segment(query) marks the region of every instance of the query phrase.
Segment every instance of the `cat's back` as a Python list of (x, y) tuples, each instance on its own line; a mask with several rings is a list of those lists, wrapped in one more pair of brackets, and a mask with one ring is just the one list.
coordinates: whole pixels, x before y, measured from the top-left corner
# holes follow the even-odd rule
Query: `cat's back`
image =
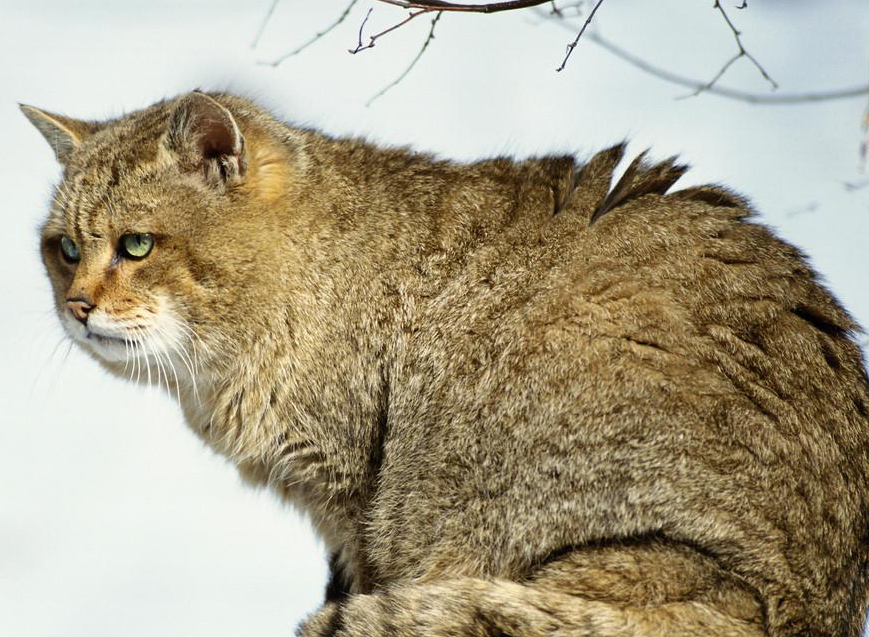
[(393, 386), (408, 389), (393, 398), (391, 414), (405, 432), (386, 446), (394, 452), (382, 478), (391, 518), (418, 525), (407, 543), (387, 532), (378, 541), (406, 558), (406, 568), (421, 573), (461, 543), (475, 559), (473, 568), (485, 573), (517, 575), (550, 553), (590, 542), (655, 535), (699, 547), (772, 600), (780, 600), (780, 621), (798, 621), (801, 612), (853, 613), (855, 592), (840, 584), (842, 574), (862, 567), (869, 465), (869, 392), (860, 352), (851, 338), (854, 323), (818, 282), (800, 253), (751, 220), (744, 201), (720, 188), (706, 187), (661, 195), (670, 182), (664, 168), (644, 188), (610, 187), (607, 171), (578, 177), (574, 196), (544, 224), (515, 224), (501, 239), (479, 249), (444, 292), (426, 301), (401, 345)]

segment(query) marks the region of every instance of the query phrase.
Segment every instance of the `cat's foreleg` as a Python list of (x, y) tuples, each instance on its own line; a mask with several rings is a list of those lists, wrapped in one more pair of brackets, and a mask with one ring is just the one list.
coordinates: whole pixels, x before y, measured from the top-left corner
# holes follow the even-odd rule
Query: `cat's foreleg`
[(344, 600), (351, 594), (352, 586), (347, 576), (345, 568), (341, 563), (340, 558), (338, 553), (333, 553), (329, 559), (329, 578), (325, 592), (325, 603), (340, 602)]
[(696, 601), (683, 601), (650, 606), (621, 606), (509, 581), (464, 578), (437, 583), (400, 586), (378, 593), (348, 597), (344, 603), (329, 603), (309, 618), (298, 630), (299, 637), (551, 637), (694, 637), (701, 635), (712, 637), (762, 637), (767, 634), (761, 625), (733, 617), (709, 605)]

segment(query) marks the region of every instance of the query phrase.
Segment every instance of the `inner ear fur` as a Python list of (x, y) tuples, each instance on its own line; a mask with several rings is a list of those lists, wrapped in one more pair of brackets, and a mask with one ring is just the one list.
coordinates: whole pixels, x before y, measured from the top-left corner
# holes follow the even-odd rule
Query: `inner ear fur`
[(244, 138), (231, 112), (213, 98), (201, 92), (193, 92), (180, 99), (171, 116), (167, 138), (167, 146), (178, 156), (184, 170), (199, 173), (209, 185), (226, 185), (239, 182), (243, 179), (246, 169)]
[(79, 120), (42, 110), (26, 104), (19, 104), (21, 111), (39, 131), (54, 150), (56, 158), (61, 164), (66, 165), (72, 152), (89, 136), (98, 129), (98, 123)]

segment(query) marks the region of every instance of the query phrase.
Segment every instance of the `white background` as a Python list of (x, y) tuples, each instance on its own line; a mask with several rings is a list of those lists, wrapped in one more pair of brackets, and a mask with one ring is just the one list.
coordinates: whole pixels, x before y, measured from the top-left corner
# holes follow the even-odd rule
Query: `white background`
[[(4, 239), (0, 253), (0, 636), (290, 635), (296, 622), (319, 603), (326, 575), (323, 552), (305, 520), (269, 495), (242, 486), (232, 467), (209, 452), (182, 423), (177, 408), (161, 394), (143, 392), (104, 375), (88, 357), (68, 347), (51, 308), (48, 284), (38, 259), (37, 232), (58, 170), (48, 146), (17, 110), (17, 101), (84, 118), (108, 118), (195, 87), (236, 90), (259, 99), (283, 118), (338, 134), (361, 134), (383, 143), (406, 144), (462, 160), (503, 153), (518, 155), (573, 151), (584, 155), (627, 136), (636, 152), (650, 145), (656, 158), (678, 153), (695, 167), (683, 183), (723, 182), (750, 196), (761, 212), (761, 219), (807, 251), (840, 299), (864, 325), (869, 323), (869, 296), (866, 292), (869, 189), (849, 193), (842, 184), (867, 178), (858, 172), (861, 116), (866, 98), (804, 106), (758, 107), (708, 96), (676, 100), (687, 93), (618, 61), (588, 40), (581, 43), (564, 73), (554, 73), (572, 34), (528, 11), (488, 16), (444, 15), (430, 49), (407, 80), (366, 109), (365, 100), (402, 71), (418, 49), (428, 29), (427, 16), (381, 39), (375, 48), (353, 57), (347, 53), (370, 2), (360, 3), (344, 25), (300, 55), (275, 68), (256, 64), (293, 48), (330, 23), (346, 4), (282, 0), (256, 50), (249, 48), (271, 2), (189, 2), (0, 2), (0, 208)], [(864, 0), (751, 0), (746, 10), (736, 11), (737, 0), (723, 2), (744, 33), (745, 43), (787, 92), (867, 83), (869, 8)], [(659, 65), (706, 81), (735, 51), (733, 38), (709, 0), (607, 0), (595, 20), (602, 34)], [(748, 61), (740, 60), (723, 79), (725, 85), (764, 92), (768, 87)], [(401, 11), (377, 3), (368, 26), (382, 29), (400, 18)]]

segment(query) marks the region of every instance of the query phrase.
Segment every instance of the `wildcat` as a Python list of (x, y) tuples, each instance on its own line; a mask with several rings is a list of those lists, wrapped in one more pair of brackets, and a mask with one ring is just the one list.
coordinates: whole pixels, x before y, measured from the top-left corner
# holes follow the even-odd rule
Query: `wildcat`
[(867, 499), (869, 495), (869, 383), (853, 333), (859, 328), (823, 287), (801, 253), (752, 221), (749, 203), (724, 188), (709, 185), (667, 193), (686, 168), (671, 160), (653, 165), (640, 156), (611, 184), (625, 147), (611, 147), (583, 163), (570, 156), (457, 163), (287, 126), (241, 96), (193, 92), (106, 122), (80, 121), (22, 105), (65, 169), (40, 240), (60, 319), (69, 336), (109, 370), (138, 382), (161, 382), (180, 402), (189, 425), (253, 483), (267, 485), (308, 513), (332, 554), (333, 573), (325, 605), (298, 629), (301, 636), (648, 636), (681, 635), (858, 636), (867, 605)]

